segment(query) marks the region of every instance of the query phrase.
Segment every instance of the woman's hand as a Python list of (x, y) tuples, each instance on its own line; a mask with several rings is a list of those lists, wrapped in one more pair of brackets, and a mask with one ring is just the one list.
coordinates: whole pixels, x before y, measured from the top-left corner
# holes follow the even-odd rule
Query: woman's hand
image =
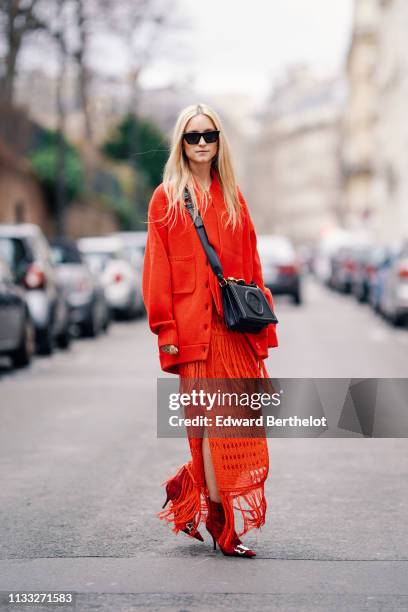
[(160, 347), (163, 352), (171, 354), (177, 354), (178, 352), (178, 347), (172, 344), (168, 344)]

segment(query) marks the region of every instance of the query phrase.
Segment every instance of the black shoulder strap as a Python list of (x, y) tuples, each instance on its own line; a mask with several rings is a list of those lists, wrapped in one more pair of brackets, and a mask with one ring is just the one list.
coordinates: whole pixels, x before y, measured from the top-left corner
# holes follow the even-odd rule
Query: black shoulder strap
[(185, 205), (191, 216), (203, 247), (211, 267), (214, 273), (223, 285), (225, 281), (221, 264), (217, 254), (213, 247), (209, 242), (203, 221), (199, 212), (194, 216), (194, 208), (188, 188), (185, 186), (184, 195), (184, 199)]

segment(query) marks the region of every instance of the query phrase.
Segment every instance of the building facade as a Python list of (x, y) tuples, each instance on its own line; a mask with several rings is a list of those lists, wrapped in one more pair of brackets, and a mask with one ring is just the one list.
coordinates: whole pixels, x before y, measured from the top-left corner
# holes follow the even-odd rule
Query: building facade
[(281, 233), (286, 235), (298, 245), (314, 243), (327, 228), (337, 224), (340, 212), (341, 194), (340, 151), (341, 120), (343, 112), (345, 96), (345, 83), (342, 78), (326, 79), (317, 78), (306, 67), (300, 66), (289, 70), (286, 80), (275, 88), (267, 104), (267, 108), (260, 120), (259, 134), (252, 144), (252, 167), (250, 191), (255, 204), (257, 225), (266, 233)]
[(374, 239), (380, 242), (398, 242), (408, 238), (408, 179), (406, 167), (408, 148), (408, 49), (406, 43), (406, 34), (408, 30), (408, 3), (404, 0), (355, 0), (354, 24), (347, 64), (349, 87), (349, 96), (344, 119), (344, 132), (342, 152), (344, 191), (344, 209), (346, 213), (347, 225), (351, 228), (363, 228), (370, 231)]
[(353, 28), (346, 65), (348, 84), (348, 96), (343, 123), (342, 158), (344, 224), (351, 228), (358, 228), (373, 222), (375, 215), (373, 193), (375, 182), (375, 128), (377, 117), (377, 94), (375, 76), (378, 54), (378, 42), (381, 13), (379, 0), (356, 0), (354, 7), (354, 19)]
[(407, 169), (408, 157), (408, 50), (406, 39), (408, 28), (408, 3), (404, 0), (382, 0), (381, 5), (381, 25), (378, 38), (378, 58), (375, 79), (377, 102), (377, 119), (375, 129), (375, 169), (376, 177), (373, 193), (373, 199), (376, 212), (375, 223), (375, 231), (381, 240), (387, 242), (398, 242), (408, 239), (408, 173)]

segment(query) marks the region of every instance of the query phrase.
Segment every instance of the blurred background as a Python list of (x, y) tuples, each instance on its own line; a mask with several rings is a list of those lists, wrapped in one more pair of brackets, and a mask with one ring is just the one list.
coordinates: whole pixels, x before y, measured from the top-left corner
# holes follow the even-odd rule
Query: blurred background
[[(394, 378), (396, 403), (403, 395), (399, 378), (408, 378), (408, 103), (408, 0), (64, 0), (0, 0), (0, 591), (76, 591), (79, 610), (171, 610), (264, 609), (341, 610), (407, 609), (400, 568), (407, 557), (407, 442), (393, 438), (364, 441), (366, 430), (357, 426), (368, 400), (387, 407), (378, 382), (346, 379)], [(157, 340), (148, 327), (141, 291), (147, 208), (152, 191), (160, 183), (172, 128), (181, 107), (206, 102), (221, 114), (231, 146), (239, 181), (256, 227), (265, 283), (273, 292), (279, 346), (270, 350), (265, 365), (271, 377), (340, 379), (317, 385), (315, 395), (324, 407), (330, 401), (345, 439), (270, 439), (271, 476), (266, 485), (273, 512), (261, 534), (249, 533), (246, 542), (264, 563), (248, 594), (238, 569), (214, 567), (202, 544), (175, 537), (154, 516), (164, 502), (163, 480), (187, 459), (186, 440), (157, 438), (157, 377), (173, 376), (160, 370)], [(392, 405), (381, 428), (394, 434)], [(307, 560), (320, 561), (315, 582)], [(353, 432), (341, 425), (354, 414)], [(333, 573), (333, 560), (345, 568)], [(333, 588), (321, 587), (323, 575)], [(330, 436), (337, 424), (328, 419)], [(296, 581), (290, 561), (296, 562)]]
[(213, 106), (222, 116), (233, 151), (238, 177), (256, 226), (265, 282), (274, 295), (278, 319), (279, 350), (270, 351), (273, 376), (405, 376), (408, 346), (408, 175), (406, 169), (408, 138), (408, 53), (404, 38), (408, 27), (408, 4), (403, 0), (344, 0), (340, 3), (294, 0), (266, 2), (218, 2), (195, 3), (184, 0), (5, 0), (0, 3), (0, 352), (4, 360), (3, 371), (27, 366), (35, 355), (49, 355), (83, 338), (92, 339), (118, 327), (141, 335), (136, 349), (142, 356), (151, 345), (141, 293), (146, 213), (151, 193), (160, 182), (174, 120), (182, 106), (203, 101)]

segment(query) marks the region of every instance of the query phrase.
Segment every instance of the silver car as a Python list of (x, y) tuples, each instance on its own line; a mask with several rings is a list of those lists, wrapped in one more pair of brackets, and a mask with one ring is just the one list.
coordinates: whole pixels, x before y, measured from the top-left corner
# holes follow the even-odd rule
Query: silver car
[(66, 237), (50, 239), (50, 246), (60, 282), (65, 287), (69, 306), (70, 320), (73, 330), (79, 331), (82, 336), (89, 337), (95, 337), (102, 331), (107, 331), (110, 323), (110, 312), (105, 295), (104, 289), (100, 280), (89, 268), (85, 261), (74, 240)]
[(67, 348), (70, 343), (68, 303), (63, 288), (59, 285), (55, 268), (48, 243), (39, 226), (27, 223), (28, 224), (0, 224), (0, 249), (11, 268), (17, 283), (25, 289), (25, 297), (35, 329), (37, 353), (48, 355), (52, 353), (56, 344), (62, 348)]
[(145, 309), (142, 292), (142, 281), (143, 271), (144, 255), (147, 239), (147, 231), (125, 231), (112, 234), (112, 236), (119, 238), (123, 244), (124, 252), (131, 264), (135, 269), (137, 273), (139, 297), (138, 304), (139, 302), (139, 314), (145, 314)]
[(4, 258), (0, 256), (0, 354), (5, 355), (10, 358), (14, 367), (19, 368), (29, 365), (35, 348), (34, 337), (34, 329), (25, 299), (24, 290), (14, 283), (12, 271)]
[(400, 252), (390, 256), (383, 270), (379, 309), (382, 314), (396, 327), (408, 322), (408, 248), (404, 247)]
[(140, 285), (141, 281), (139, 270), (131, 262), (121, 239), (110, 236), (103, 237), (86, 237), (78, 239), (77, 244), (92, 271), (100, 276), (107, 301), (111, 310), (117, 317), (131, 319), (139, 315), (142, 311), (143, 305)]

